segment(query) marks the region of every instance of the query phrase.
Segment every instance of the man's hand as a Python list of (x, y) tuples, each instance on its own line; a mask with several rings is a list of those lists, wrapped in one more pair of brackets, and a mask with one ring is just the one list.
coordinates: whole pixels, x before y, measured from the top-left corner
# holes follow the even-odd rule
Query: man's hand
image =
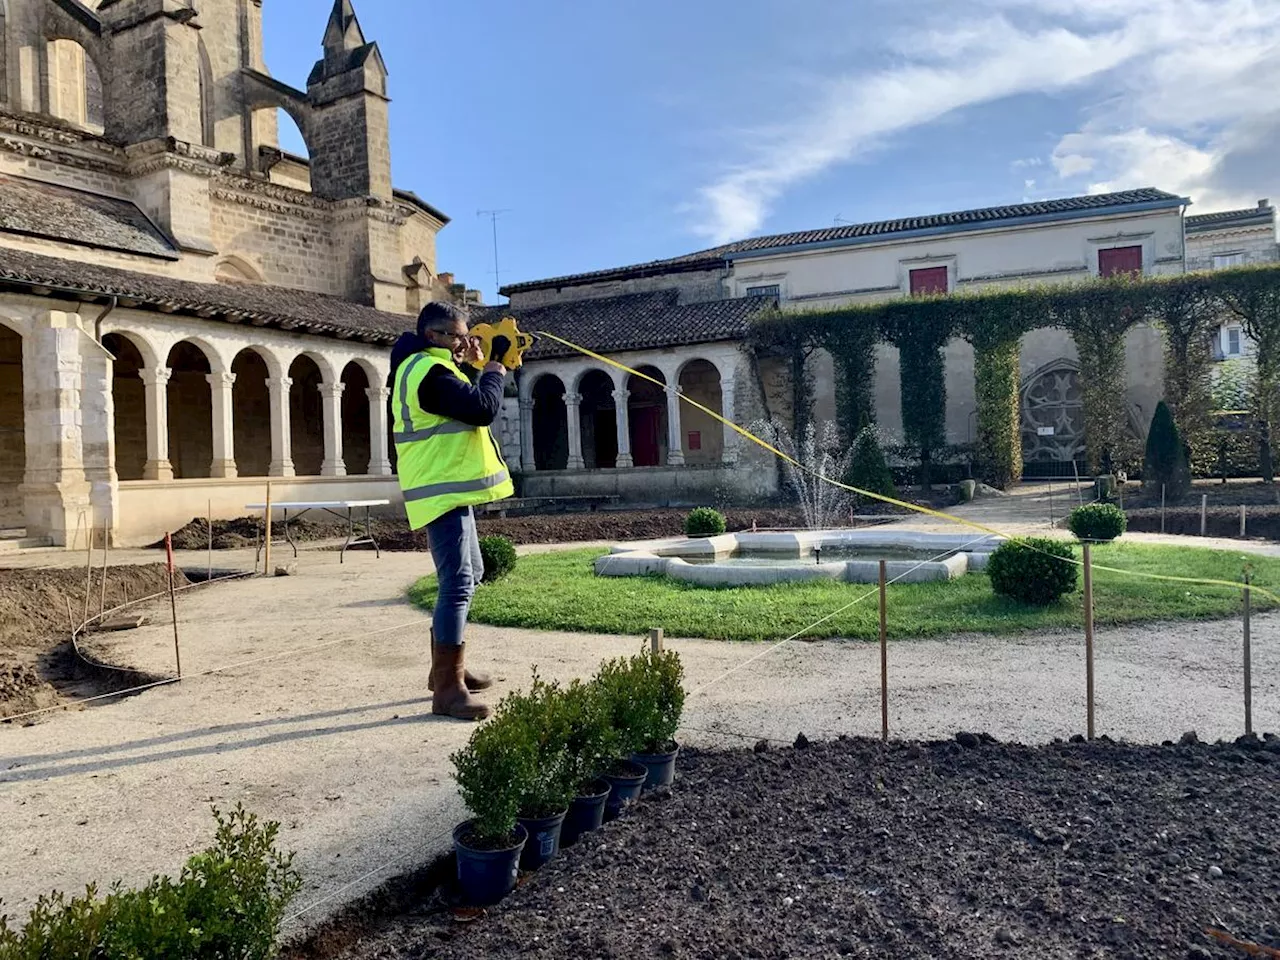
[(478, 337), (468, 337), (462, 347), (462, 362), (470, 364), (478, 363), (484, 359), (483, 345)]

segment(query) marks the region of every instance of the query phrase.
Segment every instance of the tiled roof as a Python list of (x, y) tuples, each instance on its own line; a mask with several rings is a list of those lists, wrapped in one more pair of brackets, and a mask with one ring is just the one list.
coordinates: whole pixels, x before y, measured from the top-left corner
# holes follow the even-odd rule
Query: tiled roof
[[(521, 329), (531, 332), (547, 331), (597, 352), (615, 352), (740, 339), (745, 335), (752, 319), (775, 305), (776, 299), (769, 297), (739, 298), (681, 305), (677, 303), (678, 292), (670, 290), (598, 299), (587, 299), (526, 309), (514, 309), (509, 306), (473, 307), (470, 312), (473, 322), (494, 321), (510, 314), (518, 319)], [(529, 359), (546, 359), (575, 355), (575, 351), (546, 339), (539, 339), (527, 354)]]
[(335, 297), (277, 287), (245, 283), (202, 283), (65, 260), (14, 249), (0, 248), (0, 286), (31, 288), (43, 287), (80, 294), (87, 298), (115, 296), (132, 305), (234, 323), (250, 323), (324, 336), (390, 344), (402, 332), (415, 324), (412, 317), (384, 312)]
[(1234, 227), (1275, 225), (1275, 209), (1268, 205), (1236, 210), (1189, 216), (1185, 220), (1185, 226), (1188, 234), (1207, 232), (1211, 230)]
[(1083, 215), (1110, 208), (1143, 205), (1178, 205), (1186, 201), (1176, 195), (1152, 188), (1143, 188), (1128, 191), (1048, 200), (917, 217), (839, 226), (807, 231), (750, 238), (686, 255), (629, 266), (509, 285), (503, 288), (503, 293), (510, 294), (531, 290), (700, 269), (712, 269), (737, 256), (765, 250), (882, 237), (925, 231), (936, 231), (988, 225), (1031, 218), (1051, 218)]
[(0, 174), (0, 231), (55, 240), (85, 246), (177, 260), (178, 252), (160, 230), (130, 201), (28, 179)]

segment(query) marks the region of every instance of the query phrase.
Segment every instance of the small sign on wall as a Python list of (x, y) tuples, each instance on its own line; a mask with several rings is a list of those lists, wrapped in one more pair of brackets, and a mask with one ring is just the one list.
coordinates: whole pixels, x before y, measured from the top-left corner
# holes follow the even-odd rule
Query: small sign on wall
[(690, 431), (688, 435), (688, 445), (690, 450), (702, 450), (701, 439), (701, 435), (700, 431)]
[(1043, 426), (1037, 428), (1037, 435), (1041, 437), (1051, 437), (1055, 435), (1055, 428), (1051, 426)]

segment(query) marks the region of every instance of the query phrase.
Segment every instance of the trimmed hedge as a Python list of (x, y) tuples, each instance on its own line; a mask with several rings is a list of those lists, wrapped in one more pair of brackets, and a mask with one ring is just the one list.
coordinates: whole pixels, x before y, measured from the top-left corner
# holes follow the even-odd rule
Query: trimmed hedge
[(1125, 513), (1116, 505), (1104, 503), (1095, 503), (1078, 507), (1070, 514), (1068, 525), (1072, 533), (1081, 541), (1108, 542), (1120, 536), (1126, 531), (1127, 521)]
[(685, 531), (689, 537), (706, 537), (722, 535), (726, 530), (726, 520), (723, 514), (713, 508), (705, 507), (700, 507), (692, 510), (686, 518)]
[(517, 553), (513, 542), (505, 536), (497, 535), (481, 537), (479, 542), (484, 568), (482, 582), (489, 583), (502, 578), (515, 569), (517, 562)]
[(992, 552), (987, 569), (994, 591), (999, 595), (1035, 606), (1049, 606), (1076, 589), (1078, 582), (1078, 570), (1071, 545), (1062, 541), (1044, 538), (1031, 538), (1021, 541), (1008, 541)]

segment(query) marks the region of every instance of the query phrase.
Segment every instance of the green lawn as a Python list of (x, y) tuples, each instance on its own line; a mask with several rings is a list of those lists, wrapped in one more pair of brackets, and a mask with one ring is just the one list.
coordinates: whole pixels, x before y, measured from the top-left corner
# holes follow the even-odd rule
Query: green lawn
[[(592, 571), (592, 561), (606, 551), (588, 550), (522, 556), (515, 571), (499, 583), (480, 586), (471, 611), (472, 621), (499, 626), (637, 635), (659, 625), (671, 636), (737, 640), (762, 640), (786, 637), (859, 597), (866, 598), (805, 636), (873, 639), (879, 635), (875, 585), (819, 582), (762, 587), (698, 588), (662, 577), (597, 578)], [(1032, 608), (994, 596), (986, 574), (969, 574), (958, 581), (893, 585), (888, 588), (888, 630), (894, 638), (929, 637), (963, 632), (1012, 633), (1035, 628), (1082, 625), (1082, 598), (1080, 590), (1049, 609)], [(1174, 619), (1207, 619), (1237, 615), (1241, 608), (1240, 592), (1218, 587), (1166, 583), (1095, 571), (1095, 622), (1109, 624)], [(1162, 575), (1239, 580), (1245, 563), (1252, 565), (1255, 584), (1280, 593), (1280, 560), (1226, 551), (1119, 543), (1093, 549), (1094, 563)], [(425, 607), (433, 605), (436, 588), (435, 577), (426, 577), (410, 590), (411, 600)], [(1269, 609), (1273, 604), (1255, 593), (1254, 609)]]

